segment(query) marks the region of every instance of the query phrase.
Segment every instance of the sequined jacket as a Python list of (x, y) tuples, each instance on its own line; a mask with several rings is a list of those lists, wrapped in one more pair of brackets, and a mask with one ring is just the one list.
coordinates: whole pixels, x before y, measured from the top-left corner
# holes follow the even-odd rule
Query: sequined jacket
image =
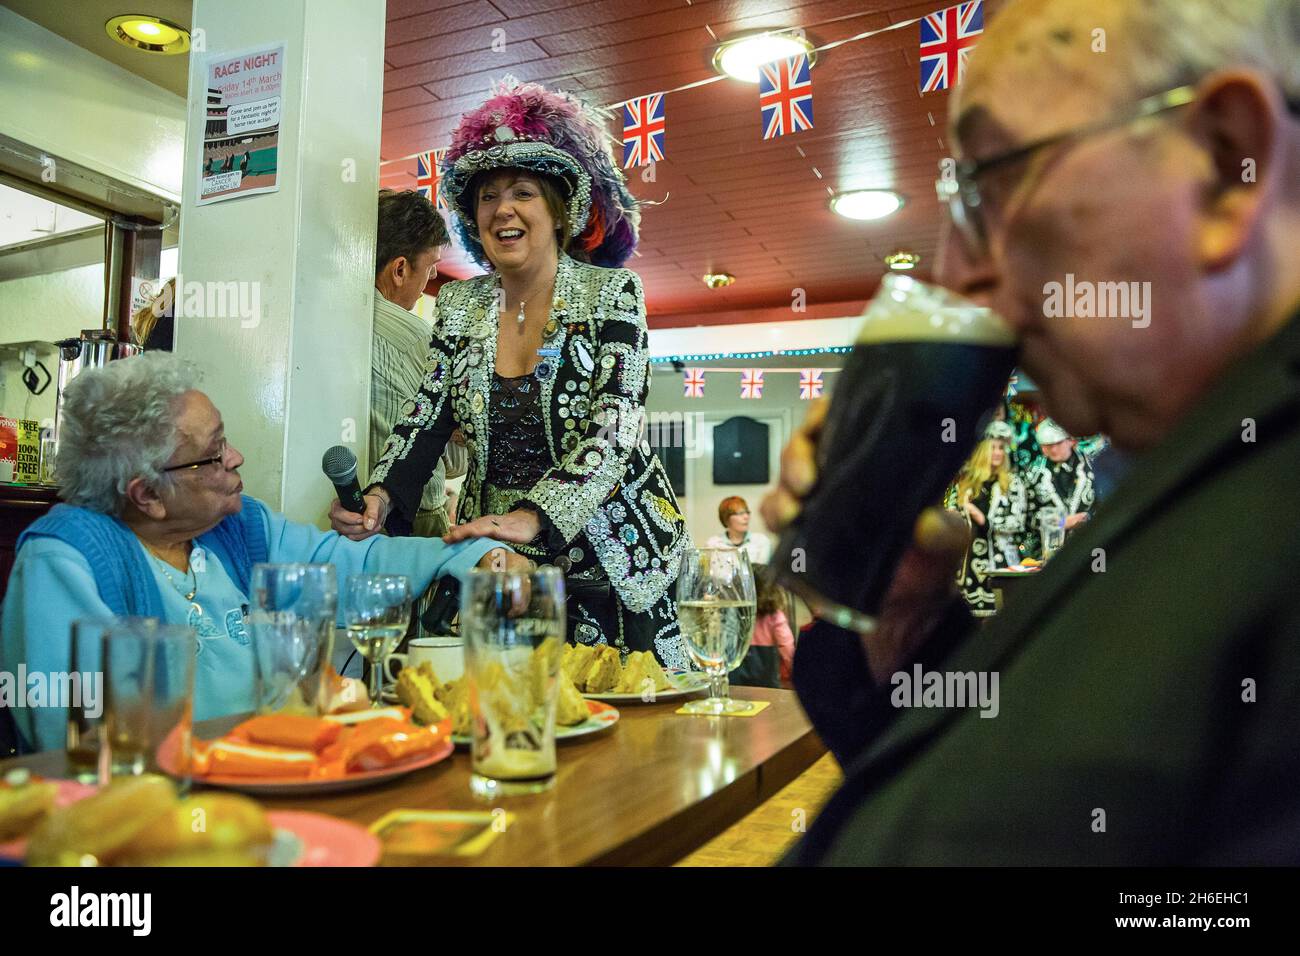
[[(644, 407), (649, 386), (647, 332), (641, 279), (631, 270), (600, 268), (560, 255), (552, 309), (544, 333), (544, 349), (558, 351), (541, 359), (541, 396), (551, 467), (521, 500), (540, 511), (550, 526), (542, 551), (580, 565), (589, 547), (625, 607), (641, 613), (660, 600), (676, 577), (686, 537), (683, 518), (664, 469), (643, 434)], [(438, 295), (435, 326), (422, 386), (397, 423), (369, 480), (385, 486), (394, 501), (388, 529), (405, 531), (418, 505), (420, 492), (453, 430), (459, 426), (466, 436), (470, 462), (458, 518), (460, 524), (492, 511), (485, 485), (489, 442), (488, 407), (497, 340), (496, 279), (490, 275), (445, 284)]]

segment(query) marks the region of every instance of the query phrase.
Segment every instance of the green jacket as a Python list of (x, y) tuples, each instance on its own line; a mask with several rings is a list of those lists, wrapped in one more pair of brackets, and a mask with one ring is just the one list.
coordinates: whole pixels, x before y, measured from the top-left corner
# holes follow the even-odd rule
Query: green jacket
[(1114, 493), (1006, 610), (977, 632), (956, 606), (921, 660), (923, 671), (998, 674), (998, 716), (984, 719), (975, 708), (896, 707), (889, 702), (897, 685), (871, 691), (858, 639), (824, 627), (801, 640), (794, 665), (795, 684), (818, 730), (840, 759), (847, 780), (786, 862), (833, 864), (1220, 865), (1300, 862), (1300, 553), (1300, 512), (1289, 499), (1300, 467), (1300, 314), (1271, 341), (1233, 366), (1161, 444), (1136, 460)]

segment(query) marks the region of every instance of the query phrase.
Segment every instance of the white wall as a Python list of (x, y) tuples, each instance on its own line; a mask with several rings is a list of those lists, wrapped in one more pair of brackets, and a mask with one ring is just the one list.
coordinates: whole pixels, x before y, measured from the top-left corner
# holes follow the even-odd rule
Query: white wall
[[(206, 29), (208, 55), (191, 57), (186, 177), (181, 218), (181, 275), (186, 284), (241, 282), (259, 290), (260, 317), (254, 324), (232, 316), (207, 319), (183, 316), (176, 321), (176, 352), (204, 369), (203, 386), (223, 415), (229, 437), (247, 459), (241, 472), (247, 492), (296, 520), (323, 524), (333, 490), (320, 471), (321, 454), (331, 445), (352, 442), (362, 451), (368, 435), (370, 350), (383, 65), (384, 3), (377, 0), (195, 0), (194, 20)], [(198, 206), (195, 201), (202, 158), (208, 58), (281, 43), (285, 45), (277, 191)], [(350, 161), (356, 176), (343, 174)]]
[[(733, 495), (744, 497), (751, 510), (751, 533), (768, 533), (758, 509), (762, 497), (775, 486), (779, 465), (779, 455), (794, 428), (802, 421), (809, 403), (799, 398), (799, 375), (787, 372), (765, 374), (763, 399), (749, 400), (740, 398), (739, 374), (723, 372), (706, 372), (705, 398), (695, 399), (683, 397), (683, 376), (664, 364), (656, 364), (647, 405), (648, 413), (682, 413), (693, 417), (697, 427), (686, 435), (695, 439), (686, 449), (686, 493), (680, 500), (692, 540), (701, 545), (709, 537), (722, 531), (717, 514), (718, 505), (723, 498)], [(769, 485), (715, 485), (712, 478), (713, 451), (711, 430), (713, 426), (739, 414), (769, 424)], [(823, 376), (828, 385), (834, 381), (834, 373)], [(726, 367), (735, 367), (735, 361), (727, 361)]]
[(180, 199), (186, 112), (184, 100), (0, 6), (0, 134), (175, 202)]
[(0, 343), (34, 340), (50, 341), (79, 334), (82, 329), (102, 327), (104, 269), (102, 263), (87, 265), (53, 273), (23, 277), (0, 282)]

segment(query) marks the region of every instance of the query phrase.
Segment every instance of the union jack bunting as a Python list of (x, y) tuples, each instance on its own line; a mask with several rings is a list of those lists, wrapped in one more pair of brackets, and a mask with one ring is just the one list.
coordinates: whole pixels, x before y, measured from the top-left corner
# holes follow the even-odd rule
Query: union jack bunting
[(760, 68), (760, 107), (764, 140), (813, 128), (813, 110), (810, 71), (807, 55), (801, 54), (794, 57), (762, 64)]
[(440, 178), (439, 168), (446, 152), (445, 148), (424, 152), (417, 154), (417, 172), (416, 191), (425, 198), (436, 203), (436, 208), (440, 211), (447, 211), (447, 206), (439, 188)]
[(705, 379), (703, 369), (691, 368), (684, 373), (684, 397), (691, 398), (702, 398), (704, 394)]
[(664, 94), (658, 93), (637, 98), (624, 104), (625, 125), (623, 135), (624, 152), (623, 157), (623, 167), (644, 166), (664, 159), (665, 118), (664, 109)]
[(951, 88), (962, 81), (970, 51), (976, 42), (976, 38), (984, 30), (983, 0), (971, 0), (928, 15), (920, 22), (920, 80), (922, 93)]
[(804, 400), (810, 400), (822, 397), (823, 387), (823, 374), (821, 369), (805, 369), (801, 371), (799, 387), (800, 391), (800, 398)]
[(759, 369), (747, 369), (742, 372), (741, 383), (741, 399), (758, 399), (762, 398), (763, 380), (763, 371)]

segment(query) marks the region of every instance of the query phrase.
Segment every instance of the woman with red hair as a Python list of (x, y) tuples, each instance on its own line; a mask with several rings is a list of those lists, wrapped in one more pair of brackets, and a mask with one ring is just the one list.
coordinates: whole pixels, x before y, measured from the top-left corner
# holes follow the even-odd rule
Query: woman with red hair
[(733, 547), (747, 552), (751, 565), (766, 565), (771, 555), (771, 543), (769, 538), (762, 534), (752, 534), (749, 529), (750, 521), (750, 510), (744, 498), (737, 496), (729, 496), (719, 504), (718, 516), (724, 530), (722, 534), (716, 535), (708, 539), (706, 547)]

